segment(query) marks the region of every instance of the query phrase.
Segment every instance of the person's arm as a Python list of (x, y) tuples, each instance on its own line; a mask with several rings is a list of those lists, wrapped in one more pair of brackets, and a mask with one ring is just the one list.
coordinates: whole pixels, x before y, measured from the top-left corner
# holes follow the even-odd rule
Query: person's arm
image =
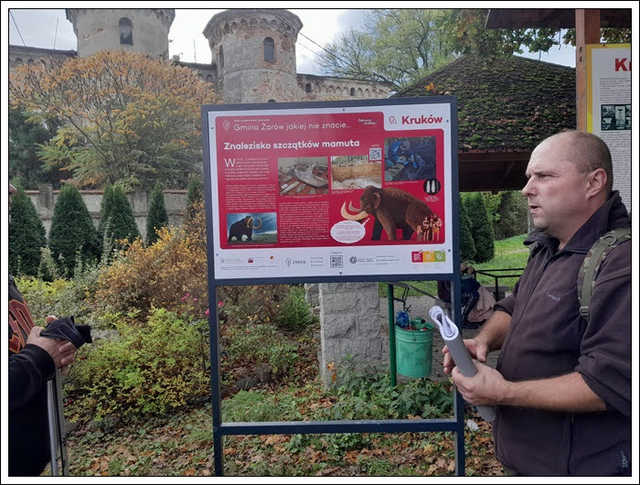
[(43, 327), (32, 327), (25, 347), (19, 353), (10, 354), (9, 365), (9, 396), (10, 410), (12, 411), (25, 405), (31, 401), (35, 395), (41, 392), (46, 382), (53, 374), (56, 368), (64, 367), (73, 361), (75, 353), (75, 347), (69, 342), (60, 341), (40, 336)]
[(516, 382), (506, 381), (499, 372), (492, 368), (476, 362), (478, 372), (473, 378), (465, 378), (456, 367), (452, 373), (452, 377), (459, 391), (467, 402), (476, 405), (506, 405), (540, 409), (550, 411), (575, 412), (594, 412), (607, 410), (603, 400), (591, 390), (581, 375), (577, 372), (551, 378)]

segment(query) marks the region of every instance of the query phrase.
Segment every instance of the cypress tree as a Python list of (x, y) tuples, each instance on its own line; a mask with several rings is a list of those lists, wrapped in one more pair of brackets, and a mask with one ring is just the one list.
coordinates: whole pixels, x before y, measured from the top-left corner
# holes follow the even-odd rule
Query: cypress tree
[(100, 246), (97, 233), (88, 210), (77, 188), (66, 184), (61, 190), (55, 204), (50, 233), (49, 244), (53, 258), (58, 264), (63, 274), (73, 275), (77, 257), (81, 258), (83, 263), (92, 263), (100, 256)]
[(11, 274), (22, 274), (36, 276), (39, 268), (41, 248), (46, 246), (46, 231), (33, 204), (22, 188), (18, 187), (18, 191), (12, 196), (10, 212), (9, 233), (9, 270)]
[(461, 261), (473, 261), (476, 255), (476, 250), (471, 231), (471, 223), (464, 204), (461, 199), (459, 206), (460, 210), (459, 224), (460, 228), (460, 253)]
[(114, 242), (119, 240), (126, 239), (131, 243), (140, 236), (135, 220), (131, 206), (123, 189), (119, 186), (114, 186), (111, 190), (111, 208), (107, 216), (107, 221), (109, 229), (109, 234), (107, 234)]
[(98, 234), (101, 244), (103, 239), (107, 223), (113, 208), (113, 185), (109, 185), (104, 188), (103, 197), (101, 202), (100, 219), (98, 227)]
[(489, 219), (482, 195), (479, 193), (475, 193), (466, 198), (467, 205), (466, 209), (471, 223), (471, 230), (476, 250), (475, 261), (479, 263), (491, 260), (494, 256), (494, 234), (492, 225)]
[(193, 220), (196, 211), (203, 199), (202, 188), (202, 181), (198, 178), (192, 177), (189, 182), (187, 190), (186, 217), (187, 220)]
[(168, 217), (166, 212), (162, 187), (157, 183), (150, 195), (150, 204), (146, 227), (147, 231), (147, 245), (150, 246), (157, 240), (157, 235), (156, 231), (160, 228), (168, 225)]

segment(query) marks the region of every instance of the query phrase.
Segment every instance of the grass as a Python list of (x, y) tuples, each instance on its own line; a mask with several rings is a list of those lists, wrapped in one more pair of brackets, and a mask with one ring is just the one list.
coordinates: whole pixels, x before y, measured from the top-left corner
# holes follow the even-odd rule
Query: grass
[[(526, 237), (526, 233), (494, 242), (495, 247), (494, 258), (484, 263), (472, 264), (476, 270), (524, 268), (529, 254), (529, 250), (523, 243)], [(406, 282), (424, 291), (433, 296), (437, 296), (437, 281), (408, 281)], [(493, 289), (494, 283), (494, 278), (484, 275), (478, 275), (477, 279), (483, 285)], [(510, 290), (515, 284), (518, 278), (499, 278), (499, 285), (508, 287)], [(381, 282), (380, 287), (380, 296), (387, 297), (387, 285)], [(402, 298), (403, 288), (396, 286), (394, 288), (394, 297)], [(407, 296), (420, 296), (422, 294), (410, 288)], [(508, 274), (516, 274), (519, 272), (512, 272)]]

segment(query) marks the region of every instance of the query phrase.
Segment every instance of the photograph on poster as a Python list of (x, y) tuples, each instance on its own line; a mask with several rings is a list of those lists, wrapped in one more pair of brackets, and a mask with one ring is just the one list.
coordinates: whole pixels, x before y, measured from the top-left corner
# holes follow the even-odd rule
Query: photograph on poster
[(277, 220), (276, 213), (229, 213), (227, 216), (227, 239), (230, 244), (245, 244), (249, 243), (258, 244), (272, 244), (277, 242)]
[(624, 130), (631, 130), (631, 104), (603, 104), (601, 107), (601, 115), (600, 119), (601, 123), (601, 131)]
[(382, 169), (380, 161), (370, 161), (368, 155), (358, 155), (354, 156), (331, 156), (331, 191), (365, 188), (370, 185), (377, 187), (382, 187)]
[(368, 186), (361, 195), (357, 207), (351, 200), (342, 202), (341, 215), (345, 220), (358, 221), (364, 221), (374, 217), (374, 225), (371, 240), (380, 240), (383, 229), (387, 240), (394, 241), (399, 239), (410, 240), (415, 232), (416, 240), (425, 241), (432, 241), (438, 238), (442, 222), (426, 203), (405, 191), (394, 187), (380, 188), (372, 186)]
[(324, 194), (328, 193), (328, 161), (327, 157), (287, 157), (278, 159), (278, 180), (280, 188), (280, 195), (293, 196), (298, 196)]
[(407, 137), (405, 138), (389, 138), (385, 139), (384, 149), (385, 157), (385, 181), (399, 181), (433, 179), (436, 177), (436, 145), (434, 137)]

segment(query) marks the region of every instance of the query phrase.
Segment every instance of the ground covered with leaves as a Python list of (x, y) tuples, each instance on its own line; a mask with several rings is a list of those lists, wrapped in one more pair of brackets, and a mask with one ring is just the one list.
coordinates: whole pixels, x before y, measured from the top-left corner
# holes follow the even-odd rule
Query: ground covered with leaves
[[(355, 419), (452, 418), (452, 392), (450, 382), (436, 383), (426, 379), (414, 379), (392, 389), (388, 376), (361, 375), (347, 370), (342, 377), (342, 385), (325, 390), (319, 380), (317, 363), (318, 321), (299, 331), (284, 331), (268, 325), (247, 324), (243, 326), (222, 325), (221, 338), (223, 351), (221, 361), (223, 399), (222, 404), (223, 422)], [(455, 476), (455, 433), (435, 433), (280, 435), (232, 436), (224, 438), (224, 476)], [(67, 438), (70, 476), (208, 476), (214, 474), (211, 403), (203, 399), (163, 416), (125, 422), (109, 420), (78, 422)], [(466, 476), (501, 476), (503, 467), (494, 458), (490, 427), (468, 408), (466, 434)], [(270, 369), (262, 375), (254, 369), (261, 366)], [(258, 341), (264, 342), (261, 348), (256, 347)]]

